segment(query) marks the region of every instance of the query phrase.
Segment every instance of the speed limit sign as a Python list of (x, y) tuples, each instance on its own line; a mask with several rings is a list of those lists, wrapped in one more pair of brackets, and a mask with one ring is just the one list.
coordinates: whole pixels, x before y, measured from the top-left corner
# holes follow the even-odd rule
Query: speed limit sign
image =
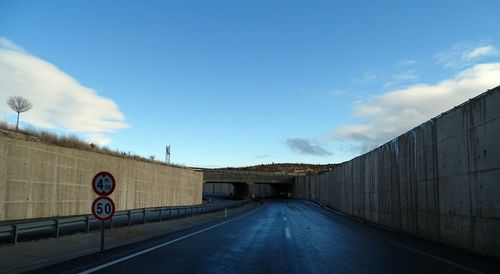
[(95, 217), (96, 218), (102, 221), (106, 221), (112, 217), (115, 211), (115, 205), (113, 201), (113, 200), (108, 197), (97, 197), (94, 201), (92, 205), (92, 212)]
[(101, 196), (107, 196), (111, 194), (114, 190), (116, 186), (116, 182), (112, 174), (108, 172), (104, 171), (97, 173), (94, 177), (92, 181), (92, 187), (95, 193)]

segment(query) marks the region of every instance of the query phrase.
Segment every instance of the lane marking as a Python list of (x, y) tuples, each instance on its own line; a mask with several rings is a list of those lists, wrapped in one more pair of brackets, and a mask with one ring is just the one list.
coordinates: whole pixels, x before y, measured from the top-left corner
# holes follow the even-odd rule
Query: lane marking
[(246, 216), (255, 212), (251, 211), (249, 212), (234, 218), (215, 225), (211, 226), (189, 234), (180, 237), (161, 244), (155, 246), (138, 252), (109, 262), (95, 267), (78, 273), (85, 274), (92, 273), (97, 271), (108, 267), (122, 262), (150, 252), (163, 247), (180, 241), (191, 237), (196, 235), (218, 227)]
[(285, 217), (283, 217), (283, 221), (285, 221), (286, 223), (287, 219), (286, 217)]
[(322, 207), (316, 203), (306, 200), (302, 201), (304, 202), (314, 206), (318, 208), (322, 208), (332, 212), (343, 216), (347, 216), (350, 217), (350, 216), (340, 211), (338, 211), (328, 207), (329, 206)]
[[(463, 270), (479, 274), (484, 272), (481, 272), (481, 271), (471, 268), (465, 266), (437, 256), (431, 254), (421, 250), (405, 245), (389, 239), (385, 237), (374, 234), (375, 233), (367, 232), (371, 235), (385, 241), (389, 242), (393, 244), (420, 254), (434, 259), (454, 266)], [(342, 215), (352, 219), (354, 219), (353, 217), (346, 214), (342, 212), (326, 207), (324, 208), (335, 214)], [(319, 208), (321, 208), (320, 206), (315, 203), (308, 201), (303, 201), (305, 202), (315, 206)], [(379, 224), (373, 223), (377, 226)]]
[(290, 239), (291, 237), (291, 235), (288, 227), (286, 227), (285, 230), (285, 234), (287, 239)]
[(446, 259), (433, 255), (421, 250), (405, 245), (389, 239), (385, 237), (374, 234), (370, 232), (367, 232), (373, 236), (391, 243), (398, 246), (402, 247), (422, 255), (427, 256), (434, 259), (442, 262), (447, 263), (463, 270), (469, 271), (469, 272), (481, 274), (483, 272), (458, 264)]

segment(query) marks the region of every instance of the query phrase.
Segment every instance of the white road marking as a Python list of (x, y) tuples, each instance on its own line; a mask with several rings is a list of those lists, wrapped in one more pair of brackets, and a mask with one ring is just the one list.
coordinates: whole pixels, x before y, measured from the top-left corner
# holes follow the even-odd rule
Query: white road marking
[[(416, 249), (406, 245), (396, 242), (385, 237), (381, 236), (372, 233), (368, 233), (371, 235), (378, 238), (389, 242), (393, 244), (420, 254), (434, 259), (454, 266), (461, 269), (474, 273), (484, 273), (477, 270), (461, 265), (440, 257), (433, 255), (421, 250)], [(342, 215), (351, 218), (353, 217), (342, 212), (326, 207), (324, 208), (336, 214)], [(320, 206), (310, 201), (303, 201), (305, 202), (320, 208)]]
[(389, 239), (385, 237), (381, 236), (372, 233), (368, 233), (373, 236), (391, 243), (398, 246), (402, 247), (422, 255), (424, 255), (434, 259), (442, 262), (447, 263), (463, 270), (465, 270), (474, 273), (484, 273), (477, 270), (458, 264), (443, 258), (436, 256), (433, 255), (421, 250), (416, 249), (411, 247), (397, 242)]
[(283, 221), (285, 221), (286, 223), (287, 219), (286, 217), (285, 217), (283, 217)]
[(204, 232), (215, 228), (244, 217), (249, 214), (255, 212), (253, 211), (247, 213), (229, 220), (223, 222), (206, 228), (200, 230), (180, 237), (147, 249), (138, 252), (109, 262), (84, 271), (80, 272), (80, 274), (85, 274), (92, 273), (105, 268), (122, 262), (144, 254), (155, 250), (160, 248), (180, 241), (191, 237)]
[(290, 239), (291, 238), (291, 234), (290, 233), (289, 228), (285, 228), (285, 234), (287, 239)]

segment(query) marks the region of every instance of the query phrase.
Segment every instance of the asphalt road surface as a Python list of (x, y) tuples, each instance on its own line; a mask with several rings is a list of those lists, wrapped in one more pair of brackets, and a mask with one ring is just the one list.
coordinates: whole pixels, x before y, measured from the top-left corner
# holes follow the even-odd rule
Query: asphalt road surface
[(151, 244), (142, 250), (126, 251), (119, 255), (115, 255), (111, 261), (101, 261), (86, 268), (89, 272), (116, 273), (470, 273), (495, 272), (500, 271), (495, 261), (487, 260), (449, 248), (364, 224), (309, 203), (297, 201), (276, 200), (267, 202), (257, 209), (229, 219), (193, 230), (185, 232), (185, 234)]

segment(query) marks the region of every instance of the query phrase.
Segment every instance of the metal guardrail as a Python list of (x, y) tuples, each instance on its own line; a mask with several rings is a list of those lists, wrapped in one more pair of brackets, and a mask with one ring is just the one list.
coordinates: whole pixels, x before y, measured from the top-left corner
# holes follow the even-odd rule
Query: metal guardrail
[[(101, 221), (97, 219), (92, 215), (78, 215), (74, 216), (57, 217), (38, 219), (0, 222), (0, 243), (11, 243), (15, 244), (19, 241), (25, 241), (48, 237), (53, 237), (58, 238), (59, 236), (72, 234), (82, 232), (88, 233), (89, 231), (101, 228)], [(206, 204), (190, 206), (177, 206), (163, 207), (145, 208), (117, 211), (111, 219), (105, 222), (105, 226), (109, 228), (123, 226), (129, 226), (137, 224), (144, 224), (150, 222), (156, 222), (186, 217), (214, 212), (226, 209), (240, 207), (251, 201), (249, 200), (244, 200), (240, 201), (228, 201)]]

